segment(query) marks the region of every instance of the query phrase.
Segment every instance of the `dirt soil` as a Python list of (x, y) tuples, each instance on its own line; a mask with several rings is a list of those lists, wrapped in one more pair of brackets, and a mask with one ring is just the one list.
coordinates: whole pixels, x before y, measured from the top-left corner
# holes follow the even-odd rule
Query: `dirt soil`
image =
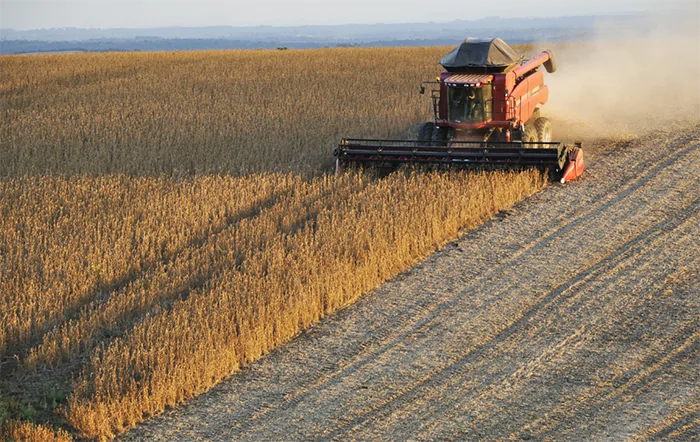
[(353, 305), (332, 316), (207, 393), (134, 429), (121, 440), (529, 440), (700, 440), (700, 190), (700, 125), (687, 128), (673, 128), (628, 142), (587, 143), (587, 171), (583, 179), (565, 185), (555, 184), (443, 248), (413, 269), (382, 285)]

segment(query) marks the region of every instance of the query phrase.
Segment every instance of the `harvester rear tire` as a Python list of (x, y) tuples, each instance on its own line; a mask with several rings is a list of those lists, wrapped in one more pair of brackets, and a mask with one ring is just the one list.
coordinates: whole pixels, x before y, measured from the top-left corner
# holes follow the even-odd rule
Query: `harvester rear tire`
[[(535, 121), (534, 125), (537, 135), (537, 141), (544, 143), (548, 143), (552, 141), (552, 126), (550, 121), (546, 118), (539, 118)], [(545, 144), (539, 146), (543, 148), (549, 147)]]
[[(538, 138), (537, 131), (534, 126), (526, 125), (522, 137), (522, 142), (529, 143), (536, 143), (539, 141)], [(535, 148), (539, 145), (531, 144), (525, 147), (531, 148)]]
[(420, 125), (418, 129), (418, 141), (424, 141), (428, 142), (433, 140), (433, 134), (435, 130), (435, 124), (432, 122), (425, 122)]

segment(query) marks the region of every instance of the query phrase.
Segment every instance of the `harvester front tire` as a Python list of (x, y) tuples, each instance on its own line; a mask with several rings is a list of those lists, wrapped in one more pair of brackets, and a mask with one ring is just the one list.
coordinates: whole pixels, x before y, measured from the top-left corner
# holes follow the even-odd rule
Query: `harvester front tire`
[(418, 129), (418, 141), (422, 141), (429, 142), (433, 140), (433, 134), (435, 130), (435, 124), (432, 122), (425, 122), (420, 125)]
[(437, 143), (436, 144), (440, 146), (444, 145), (444, 142), (448, 141), (449, 133), (449, 128), (445, 127), (436, 127), (434, 132), (433, 141)]
[[(534, 127), (536, 131), (537, 141), (544, 143), (548, 143), (552, 141), (552, 126), (550, 121), (546, 118), (538, 118), (535, 122)], [(539, 147), (545, 148), (549, 146), (543, 144)]]

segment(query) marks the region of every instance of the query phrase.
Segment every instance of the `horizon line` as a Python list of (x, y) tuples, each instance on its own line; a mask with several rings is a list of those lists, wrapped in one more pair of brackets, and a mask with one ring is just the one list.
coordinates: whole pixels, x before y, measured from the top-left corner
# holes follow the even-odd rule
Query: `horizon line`
[(580, 14), (553, 16), (506, 17), (500, 16), (490, 16), (477, 19), (456, 19), (443, 21), (439, 20), (421, 21), (390, 22), (354, 23), (332, 24), (275, 25), (251, 25), (247, 26), (233, 25), (212, 25), (190, 26), (177, 25), (167, 26), (141, 27), (77, 27), (73, 26), (42, 28), (4, 28), (0, 27), (0, 31), (28, 32), (37, 31), (78, 30), (92, 31), (99, 30), (103, 31), (126, 30), (149, 30), (172, 29), (196, 29), (219, 28), (249, 29), (264, 28), (275, 28), (279, 29), (290, 28), (323, 27), (366, 26), (383, 26), (421, 24), (443, 24), (459, 22), (475, 22), (491, 20), (537, 20), (571, 18), (623, 17), (626, 16), (641, 16), (650, 14), (652, 11), (646, 10), (642, 11), (598, 14)]

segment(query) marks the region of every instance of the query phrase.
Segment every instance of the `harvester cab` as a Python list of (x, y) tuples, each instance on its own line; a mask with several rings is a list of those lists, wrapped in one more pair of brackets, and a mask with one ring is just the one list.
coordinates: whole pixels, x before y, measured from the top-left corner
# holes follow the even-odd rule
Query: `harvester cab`
[(448, 87), (448, 119), (451, 124), (477, 124), (486, 123), (491, 119), (492, 115), (491, 98), (492, 92), (490, 87), (476, 84), (472, 85), (456, 85)]
[(584, 170), (583, 155), (580, 144), (572, 146), (552, 141), (552, 126), (549, 120), (540, 116), (540, 108), (548, 102), (549, 90), (544, 83), (544, 73), (539, 69), (542, 65), (550, 74), (556, 71), (556, 65), (552, 51), (545, 51), (528, 61), (499, 38), (489, 40), (468, 38), (439, 61), (445, 69), (435, 81), (421, 83), (421, 94), (429, 87), (434, 116), (433, 120), (419, 125), (417, 140), (379, 140), (343, 139), (334, 152), (338, 170), (348, 164), (391, 166), (407, 163), (470, 167), (536, 167), (550, 170), (562, 183), (579, 177)]

